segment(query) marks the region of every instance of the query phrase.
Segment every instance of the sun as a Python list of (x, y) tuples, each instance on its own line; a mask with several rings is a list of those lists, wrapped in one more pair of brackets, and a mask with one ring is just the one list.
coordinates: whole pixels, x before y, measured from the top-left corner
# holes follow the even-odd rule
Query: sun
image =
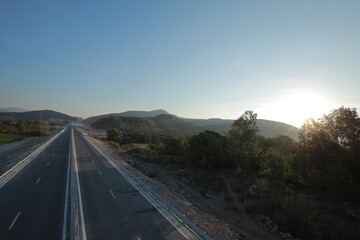
[(290, 124), (294, 126), (299, 127), (303, 124), (306, 119), (311, 117), (315, 119), (319, 118), (328, 113), (333, 108), (333, 104), (328, 100), (324, 97), (314, 92), (308, 91), (298, 91), (286, 94), (282, 97), (278, 98), (272, 105), (271, 103), (272, 112), (276, 118), (283, 122)]

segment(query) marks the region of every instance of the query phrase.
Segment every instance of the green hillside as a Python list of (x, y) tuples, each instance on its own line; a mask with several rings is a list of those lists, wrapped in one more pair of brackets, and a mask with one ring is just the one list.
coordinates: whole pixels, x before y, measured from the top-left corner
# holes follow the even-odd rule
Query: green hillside
[(102, 118), (97, 121), (90, 126), (97, 129), (107, 130), (115, 128), (128, 133), (148, 133), (167, 134), (182, 133), (180, 134), (190, 135), (201, 131), (202, 129), (198, 127), (191, 123), (182, 120), (172, 115), (161, 114), (155, 117), (131, 117), (113, 116)]

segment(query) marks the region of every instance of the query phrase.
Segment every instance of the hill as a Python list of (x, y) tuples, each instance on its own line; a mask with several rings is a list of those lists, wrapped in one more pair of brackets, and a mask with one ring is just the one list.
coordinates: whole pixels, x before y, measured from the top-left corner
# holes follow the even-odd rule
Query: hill
[(18, 112), (0, 112), (0, 118), (4, 119), (23, 120), (33, 120), (40, 121), (38, 120), (44, 121), (48, 121), (56, 123), (63, 123), (75, 121), (77, 120), (77, 118), (58, 112), (50, 110), (38, 110), (40, 111)]
[(202, 130), (191, 123), (182, 120), (172, 115), (163, 114), (153, 117), (133, 117), (113, 116), (102, 118), (97, 121), (90, 126), (97, 129), (108, 130), (114, 128), (120, 129), (121, 131), (129, 133), (136, 133), (169, 134), (179, 133), (189, 135), (199, 132)]
[(164, 114), (169, 115), (170, 115), (167, 111), (160, 109), (156, 110), (150, 111), (129, 111), (118, 113), (114, 113), (106, 114), (90, 117), (84, 120), (85, 123), (90, 125), (94, 123), (102, 118), (104, 118), (112, 116), (131, 117), (138, 117), (142, 118), (147, 117), (149, 118)]
[[(85, 122), (95, 128), (106, 130), (113, 128), (117, 128), (126, 132), (137, 132), (160, 133), (172, 133), (176, 132), (187, 135), (194, 134), (206, 130), (213, 130), (224, 134), (230, 130), (234, 120), (216, 118), (208, 119), (190, 119), (177, 117), (176, 115), (172, 115), (163, 110), (149, 111), (151, 112), (139, 111), (130, 111), (122, 113), (101, 115), (86, 119)], [(289, 136), (289, 137), (297, 141), (298, 134), (298, 130), (296, 127), (283, 123), (269, 120), (257, 119), (257, 125), (259, 129), (259, 134), (266, 137), (275, 137), (281, 135)], [(165, 112), (167, 113), (154, 116), (158, 113), (162, 113)]]
[(0, 112), (28, 112), (28, 110), (20, 108), (14, 107), (10, 107), (8, 108), (0, 108)]

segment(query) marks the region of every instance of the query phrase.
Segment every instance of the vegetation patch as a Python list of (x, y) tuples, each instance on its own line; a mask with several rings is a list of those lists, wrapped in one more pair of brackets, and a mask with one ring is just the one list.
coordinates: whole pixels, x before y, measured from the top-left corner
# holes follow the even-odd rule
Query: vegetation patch
[(2, 144), (6, 144), (11, 142), (23, 139), (26, 136), (22, 135), (6, 134), (0, 134), (0, 145)]

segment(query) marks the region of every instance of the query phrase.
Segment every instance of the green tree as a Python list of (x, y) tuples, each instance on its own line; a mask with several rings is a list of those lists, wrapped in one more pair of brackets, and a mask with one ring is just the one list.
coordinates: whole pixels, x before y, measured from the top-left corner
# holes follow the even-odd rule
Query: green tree
[(166, 154), (177, 156), (184, 156), (187, 148), (188, 147), (188, 143), (187, 139), (183, 136), (181, 135), (177, 135), (179, 136), (173, 136), (168, 140), (164, 143), (165, 147)]
[(24, 134), (26, 129), (25, 126), (25, 121), (23, 120), (19, 120), (17, 123), (17, 127), (19, 135), (20, 134)]
[(195, 165), (202, 168), (209, 168), (207, 169), (218, 167), (230, 167), (231, 163), (229, 159), (229, 147), (228, 142), (226, 137), (219, 134), (218, 132), (207, 130), (191, 137), (189, 141), (188, 159)]
[(252, 111), (247, 111), (239, 117), (232, 125), (232, 127), (228, 134), (228, 137), (236, 158), (235, 163), (238, 167), (249, 170), (254, 171), (258, 170), (260, 163), (258, 157), (260, 150), (257, 143), (257, 135), (258, 129), (256, 125), (257, 114)]
[(120, 143), (123, 137), (123, 136), (122, 132), (117, 129), (111, 129), (107, 131), (107, 138), (111, 141)]
[(285, 175), (285, 168), (286, 164), (285, 162), (286, 160), (284, 154), (283, 154), (274, 148), (270, 148), (262, 154), (260, 174), (264, 176), (269, 177), (274, 180), (279, 181), (283, 179)]

